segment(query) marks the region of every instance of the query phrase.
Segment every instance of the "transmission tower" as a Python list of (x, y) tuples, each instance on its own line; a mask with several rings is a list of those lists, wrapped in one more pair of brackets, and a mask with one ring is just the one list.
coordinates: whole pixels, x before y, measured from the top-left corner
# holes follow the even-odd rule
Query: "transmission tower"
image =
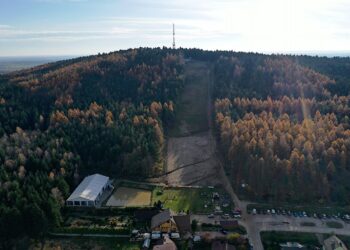
[(175, 49), (176, 48), (175, 43), (175, 26), (173, 23), (173, 49)]

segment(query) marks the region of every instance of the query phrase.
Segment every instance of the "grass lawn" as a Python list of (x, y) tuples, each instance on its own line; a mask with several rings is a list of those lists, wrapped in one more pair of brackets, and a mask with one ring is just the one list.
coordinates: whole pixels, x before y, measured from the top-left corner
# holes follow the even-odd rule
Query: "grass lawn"
[(327, 227), (331, 228), (335, 228), (338, 229), (343, 228), (343, 225), (341, 223), (334, 221), (328, 221), (330, 222), (326, 222)]
[[(168, 208), (176, 212), (185, 211), (189, 210), (194, 213), (213, 213), (215, 206), (212, 201), (212, 197), (214, 192), (218, 192), (220, 196), (220, 199), (217, 203), (222, 205), (227, 202), (229, 203), (229, 206), (225, 208), (222, 206), (220, 206), (223, 211), (226, 212), (230, 211), (232, 207), (232, 203), (229, 202), (230, 201), (227, 195), (221, 189), (213, 188), (215, 189), (205, 188), (162, 188), (158, 187), (153, 190), (152, 197), (152, 204), (160, 200), (163, 204), (164, 208)], [(207, 207), (204, 206), (207, 205)]]
[(264, 249), (269, 250), (279, 250), (280, 248), (279, 244), (289, 242), (297, 242), (306, 246), (311, 247), (317, 246), (320, 247), (318, 240), (315, 234), (310, 233), (306, 233), (284, 232), (280, 232), (272, 231), (270, 232), (261, 232), (261, 237), (264, 247)]

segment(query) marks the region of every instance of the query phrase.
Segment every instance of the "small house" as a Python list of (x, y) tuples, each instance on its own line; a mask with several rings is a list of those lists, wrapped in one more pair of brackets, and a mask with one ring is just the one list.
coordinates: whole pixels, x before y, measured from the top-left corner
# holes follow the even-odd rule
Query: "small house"
[(178, 232), (178, 229), (176, 224), (173, 218), (172, 218), (169, 210), (165, 210), (152, 217), (151, 222), (151, 230), (154, 231), (158, 231), (163, 233)]

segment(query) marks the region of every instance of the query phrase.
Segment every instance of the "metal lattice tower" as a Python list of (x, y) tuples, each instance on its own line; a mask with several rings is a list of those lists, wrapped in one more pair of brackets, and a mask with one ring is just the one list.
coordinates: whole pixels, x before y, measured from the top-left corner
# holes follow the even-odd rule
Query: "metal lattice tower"
[(173, 23), (173, 49), (175, 49), (176, 48), (175, 43), (175, 26)]

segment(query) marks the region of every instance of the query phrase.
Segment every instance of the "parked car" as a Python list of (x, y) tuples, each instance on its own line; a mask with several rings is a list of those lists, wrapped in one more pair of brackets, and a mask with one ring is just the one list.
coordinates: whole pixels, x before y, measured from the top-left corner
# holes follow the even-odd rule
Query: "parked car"
[(223, 219), (229, 219), (230, 218), (229, 214), (225, 214), (220, 217)]
[(178, 233), (171, 233), (170, 236), (170, 238), (175, 239), (180, 239), (180, 234)]

